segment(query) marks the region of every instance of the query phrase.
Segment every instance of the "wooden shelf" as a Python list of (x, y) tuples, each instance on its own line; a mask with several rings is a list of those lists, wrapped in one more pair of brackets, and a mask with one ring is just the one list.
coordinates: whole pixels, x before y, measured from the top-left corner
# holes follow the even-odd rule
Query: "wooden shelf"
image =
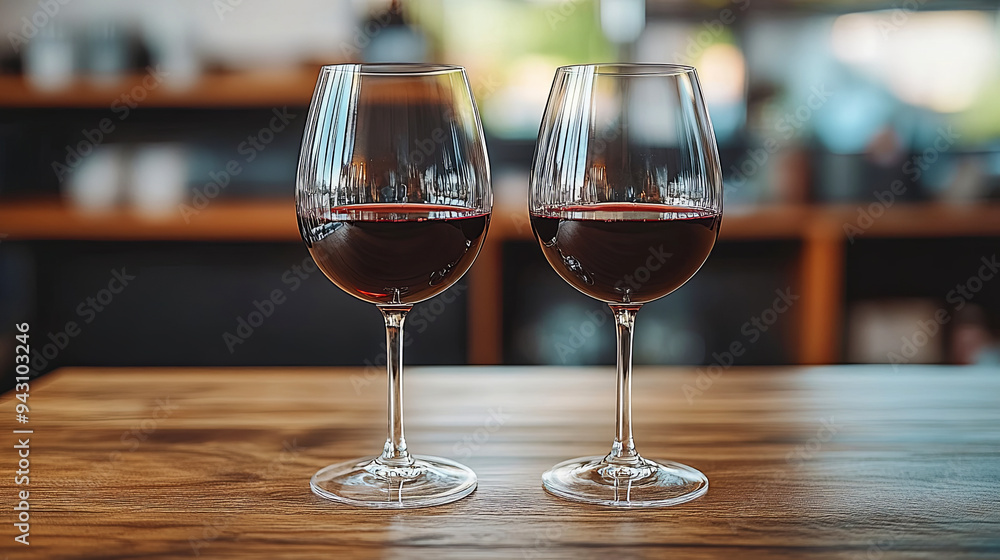
[[(800, 364), (830, 364), (838, 360), (844, 308), (844, 258), (849, 239), (844, 225), (853, 225), (855, 238), (1000, 237), (1000, 204), (993, 202), (962, 206), (938, 204), (894, 205), (871, 221), (859, 220), (858, 208), (867, 209), (867, 205), (813, 206), (775, 206), (727, 211), (721, 231), (722, 241), (793, 240), (801, 242), (799, 264), (801, 303), (798, 308), (799, 339), (795, 341)], [(248, 242), (296, 242), (300, 241), (292, 199), (253, 201), (214, 201), (194, 215), (183, 216), (179, 210), (158, 218), (150, 218), (125, 207), (98, 214), (84, 213), (58, 201), (45, 199), (0, 202), (0, 232), (8, 241), (24, 240)], [(507, 241), (531, 241), (532, 233), (524, 208), (495, 208), (488, 238), (470, 274), (469, 321), (469, 362), (479, 364), (502, 364), (503, 273), (502, 246)]]
[(0, 233), (8, 235), (7, 240), (80, 240), (115, 241), (296, 241), (300, 239), (296, 222), (294, 203), (290, 200), (234, 201), (213, 201), (195, 214), (185, 216), (179, 210), (160, 216), (149, 216), (124, 207), (97, 213), (81, 211), (59, 201), (47, 200), (33, 200), (0, 202)]
[(292, 105), (308, 106), (315, 86), (318, 69), (303, 69), (278, 72), (251, 72), (204, 75), (189, 87), (180, 88), (167, 81), (158, 83), (147, 75), (127, 76), (112, 84), (101, 84), (85, 78), (78, 79), (61, 89), (53, 91), (38, 90), (22, 76), (0, 75), (0, 108), (110, 108), (116, 103), (124, 107), (128, 101), (124, 96), (129, 96), (138, 107), (155, 108), (177, 108), (262, 107)]
[[(132, 106), (151, 108), (242, 108), (288, 106), (306, 106), (310, 103), (318, 75), (319, 68), (290, 70), (281, 72), (251, 72), (204, 75), (189, 87), (180, 88), (168, 82), (157, 83), (150, 75), (127, 76), (114, 83), (103, 84), (84, 78), (77, 79), (63, 88), (53, 91), (39, 90), (21, 76), (0, 75), (0, 108), (110, 108)], [(424, 98), (429, 100), (438, 99), (440, 94), (429, 87), (419, 87), (385, 79), (366, 86), (371, 94), (383, 100)]]
[[(29, 199), (0, 201), (0, 232), (8, 235), (9, 239), (88, 240), (165, 240), (242, 241), (295, 241), (299, 239), (292, 199), (280, 199), (243, 201), (217, 200), (187, 218), (178, 210), (161, 217), (149, 217), (125, 207), (98, 213), (83, 212), (55, 199)], [(721, 240), (801, 240), (817, 237), (848, 239), (845, 223), (857, 227), (856, 239), (1000, 236), (1000, 203), (983, 202), (964, 206), (937, 204), (896, 205), (868, 224), (858, 221), (858, 206), (845, 205), (831, 206), (789, 205), (727, 210), (720, 235)], [(494, 212), (489, 238), (494, 242), (532, 239), (530, 224), (523, 209), (497, 207)]]

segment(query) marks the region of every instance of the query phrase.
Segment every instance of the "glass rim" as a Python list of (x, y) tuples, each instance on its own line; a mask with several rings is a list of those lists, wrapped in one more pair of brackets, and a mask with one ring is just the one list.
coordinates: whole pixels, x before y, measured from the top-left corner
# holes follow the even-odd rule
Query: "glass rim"
[(428, 76), (441, 75), (455, 72), (464, 73), (466, 68), (459, 65), (428, 63), (342, 63), (321, 66), (321, 71), (334, 72), (349, 72), (364, 76)]
[(640, 77), (646, 76), (653, 77), (664, 77), (696, 73), (695, 67), (688, 65), (669, 63), (594, 63), (590, 64), (565, 65), (558, 67), (557, 72), (574, 74), (591, 70), (593, 74), (603, 76)]

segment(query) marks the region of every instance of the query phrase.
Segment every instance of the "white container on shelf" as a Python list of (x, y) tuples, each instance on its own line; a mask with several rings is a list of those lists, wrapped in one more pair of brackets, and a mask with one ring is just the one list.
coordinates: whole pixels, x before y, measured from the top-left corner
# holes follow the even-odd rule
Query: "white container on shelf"
[(54, 24), (50, 24), (38, 31), (36, 36), (26, 45), (23, 55), (24, 73), (28, 81), (34, 88), (44, 91), (55, 91), (67, 88), (72, 82), (75, 70), (75, 57), (73, 41), (68, 33)]
[(127, 195), (129, 203), (136, 211), (150, 218), (160, 218), (167, 217), (176, 212), (178, 207), (184, 200), (187, 187), (188, 171), (188, 155), (184, 145), (178, 143), (145, 144), (135, 149), (131, 161)]
[(80, 210), (90, 212), (106, 211), (114, 207), (120, 201), (125, 160), (124, 150), (118, 145), (104, 145), (95, 147), (90, 155), (83, 157), (73, 172), (68, 175), (63, 186), (64, 194), (71, 205)]

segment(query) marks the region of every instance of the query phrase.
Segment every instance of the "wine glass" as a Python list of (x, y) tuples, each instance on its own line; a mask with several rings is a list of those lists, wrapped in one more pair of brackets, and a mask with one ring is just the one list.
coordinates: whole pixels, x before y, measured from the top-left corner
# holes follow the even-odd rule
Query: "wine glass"
[(708, 477), (692, 467), (673, 462), (641, 458), (633, 442), (631, 419), (632, 340), (636, 315), (642, 305), (671, 293), (692, 277), (705, 262), (715, 243), (721, 222), (723, 181), (715, 138), (694, 67), (666, 64), (601, 64), (560, 67), (556, 72), (539, 134), (531, 173), (530, 214), (532, 228), (547, 261), (564, 280), (583, 293), (608, 304), (614, 313), (617, 335), (617, 426), (611, 451), (607, 455), (578, 458), (557, 464), (543, 475), (543, 487), (556, 496), (588, 503), (630, 507), (676, 505), (702, 496), (708, 489)]
[(492, 203), (489, 166), (479, 117), (464, 69), (460, 66), (408, 64), (342, 64), (322, 67), (310, 106), (297, 169), (296, 204), (300, 233), (318, 267), (339, 288), (378, 307), (385, 319), (388, 381), (388, 435), (381, 454), (327, 466), (311, 477), (311, 489), (321, 497), (360, 506), (380, 508), (415, 508), (449, 503), (470, 494), (478, 484), (474, 471), (445, 458), (411, 455), (405, 443), (402, 414), (402, 331), (405, 318), (412, 305), (437, 295), (458, 281), (473, 263), (481, 247), (489, 225)]

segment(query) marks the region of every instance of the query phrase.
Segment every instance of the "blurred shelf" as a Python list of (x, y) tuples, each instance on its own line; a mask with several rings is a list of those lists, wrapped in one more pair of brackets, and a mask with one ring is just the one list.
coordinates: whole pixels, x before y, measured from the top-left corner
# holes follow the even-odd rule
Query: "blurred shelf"
[(0, 234), (6, 234), (8, 240), (80, 240), (127, 241), (298, 241), (299, 237), (293, 202), (269, 200), (259, 201), (215, 201), (193, 214), (183, 215), (179, 209), (162, 216), (149, 216), (124, 207), (101, 212), (84, 212), (59, 201), (43, 199), (5, 202), (0, 202)]
[(132, 102), (139, 107), (154, 108), (180, 108), (263, 107), (291, 105), (305, 106), (309, 104), (316, 81), (318, 69), (303, 69), (278, 72), (247, 72), (204, 75), (189, 87), (180, 88), (167, 81), (158, 83), (148, 75), (127, 76), (107, 85), (81, 77), (60, 90), (49, 91), (37, 89), (22, 76), (0, 75), (0, 108), (110, 108), (116, 103), (123, 107)]
[[(811, 210), (808, 206), (789, 206), (762, 207), (740, 212), (726, 213), (720, 235), (723, 240), (758, 239), (799, 239), (809, 222)], [(490, 237), (499, 240), (534, 240), (529, 221), (525, 208), (515, 208), (503, 207), (494, 209), (494, 216), (490, 226)]]
[[(726, 213), (721, 232), (722, 241), (789, 240), (801, 242), (798, 263), (801, 303), (796, 308), (798, 338), (795, 342), (800, 364), (838, 363), (843, 327), (845, 254), (849, 240), (847, 226), (855, 227), (855, 239), (893, 238), (1000, 237), (1000, 203), (993, 202), (962, 206), (939, 204), (895, 205), (887, 209), (862, 204), (830, 206), (782, 205), (754, 208), (733, 208)], [(239, 242), (300, 242), (292, 199), (245, 201), (215, 200), (195, 214), (183, 215), (179, 209), (154, 219), (124, 207), (97, 214), (84, 213), (54, 199), (0, 201), (0, 238), (12, 241), (27, 240)], [(524, 208), (497, 207), (485, 245), (469, 275), (469, 363), (502, 364), (503, 332), (503, 244), (508, 241), (532, 241), (532, 232)], [(879, 213), (870, 222), (859, 217), (859, 210)]]
[[(861, 203), (817, 208), (817, 214), (825, 219), (835, 221), (838, 228), (837, 233), (846, 238), (848, 234), (848, 224), (864, 232), (860, 234), (853, 230), (857, 238), (881, 237), (886, 238), (983, 237), (1000, 236), (1000, 202), (990, 201), (978, 201), (973, 203), (959, 204), (937, 203), (899, 204), (885, 208), (879, 203)], [(884, 208), (884, 214), (878, 213)]]
[[(185, 217), (179, 209), (159, 217), (150, 217), (125, 207), (98, 213), (83, 212), (55, 199), (29, 199), (25, 200), (0, 201), (0, 231), (11, 239), (34, 240), (150, 240), (225, 241), (297, 241), (299, 237), (292, 199), (279, 199), (246, 201), (223, 200), (211, 201), (205, 208)], [(974, 205), (916, 204), (893, 206), (869, 222), (859, 218), (859, 208), (866, 209), (867, 205), (781, 205), (727, 210), (719, 238), (726, 241), (753, 240), (802, 240), (816, 237), (847, 240), (850, 226), (856, 239), (883, 238), (978, 237), (1000, 236), (1000, 202), (982, 202)], [(494, 212), (489, 238), (491, 242), (533, 239), (529, 221), (523, 209), (497, 207)]]
[[(936, 203), (920, 204), (898, 204), (888, 208), (874, 208), (879, 217), (872, 217), (870, 221), (859, 217), (859, 210), (870, 216), (868, 203), (833, 205), (780, 205), (749, 207), (736, 207), (726, 210), (720, 234), (721, 240), (794, 240), (818, 236), (847, 238), (850, 231), (856, 239), (876, 238), (1000, 236), (1000, 202), (979, 202), (965, 205)], [(524, 211), (495, 211), (490, 235), (502, 239), (532, 239), (530, 225)]]

